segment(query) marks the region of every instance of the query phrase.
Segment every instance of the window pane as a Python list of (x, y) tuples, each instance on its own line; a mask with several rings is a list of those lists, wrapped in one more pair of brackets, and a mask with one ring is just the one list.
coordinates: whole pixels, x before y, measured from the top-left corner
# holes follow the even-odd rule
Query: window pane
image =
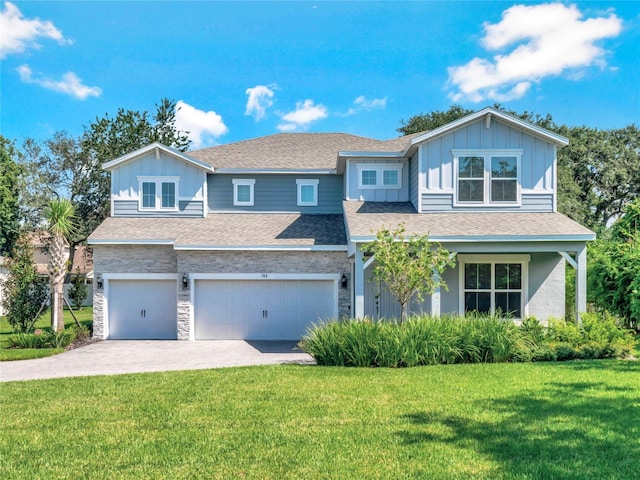
[(495, 289), (508, 289), (509, 279), (509, 265), (505, 264), (495, 264)]
[(517, 201), (517, 180), (492, 180), (491, 185), (491, 201), (498, 202), (513, 202)]
[(311, 185), (300, 185), (300, 199), (301, 203), (315, 203), (315, 186)]
[(143, 208), (155, 208), (156, 188), (156, 184), (153, 182), (142, 182), (142, 204)]
[(398, 171), (396, 170), (384, 170), (383, 173), (383, 185), (388, 186), (394, 186), (398, 185)]
[(495, 304), (496, 312), (500, 311), (503, 314), (509, 314), (516, 318), (521, 318), (521, 310), (520, 306), (521, 300), (521, 292), (497, 292), (495, 295)]
[(491, 300), (491, 294), (488, 292), (465, 292), (465, 311), (476, 311), (480, 313), (486, 313), (490, 312)]
[(251, 186), (249, 185), (238, 185), (236, 186), (237, 198), (237, 202), (250, 202), (250, 196)]
[(459, 180), (458, 197), (458, 201), (463, 202), (484, 202), (484, 184), (483, 180)]
[(509, 264), (509, 284), (508, 289), (521, 289), (521, 274), (522, 264)]
[(175, 183), (162, 183), (162, 208), (174, 208), (176, 204), (175, 201)]
[(377, 183), (377, 172), (374, 170), (363, 170), (362, 173), (362, 185), (366, 185), (368, 186), (370, 185), (375, 186)]
[(521, 289), (521, 271), (522, 267), (521, 264), (495, 264), (495, 288), (506, 290)]
[(459, 178), (484, 178), (484, 157), (459, 157)]
[(517, 178), (517, 157), (491, 157), (491, 174), (492, 178)]
[(465, 264), (465, 289), (491, 289), (491, 264)]

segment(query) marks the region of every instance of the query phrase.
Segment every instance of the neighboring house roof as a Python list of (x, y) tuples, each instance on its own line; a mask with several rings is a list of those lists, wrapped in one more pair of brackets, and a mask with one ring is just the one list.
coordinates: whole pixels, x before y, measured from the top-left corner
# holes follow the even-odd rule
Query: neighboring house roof
[(255, 247), (299, 247), (346, 246), (346, 239), (343, 215), (263, 214), (210, 214), (205, 218), (142, 218), (108, 217), (89, 237), (89, 244), (171, 244), (177, 249), (231, 249), (238, 246), (244, 249)]
[(363, 151), (380, 149), (386, 143), (378, 140), (342, 133), (282, 133), (189, 152), (191, 156), (211, 166), (216, 170), (234, 169), (267, 170), (271, 171), (304, 169), (335, 170), (339, 150), (354, 150)]
[(210, 166), (183, 152), (156, 142), (146, 146), (127, 154), (112, 160), (103, 164), (102, 168), (106, 170), (110, 170), (122, 164), (130, 161), (140, 156), (148, 153), (152, 151), (163, 151), (166, 153), (179, 158), (188, 163), (208, 171), (212, 171)]
[(507, 212), (478, 212), (426, 213), (418, 214), (410, 202), (393, 203), (346, 201), (343, 203), (349, 237), (353, 241), (369, 241), (374, 239), (377, 231), (384, 227), (393, 230), (400, 224), (404, 224), (407, 234), (423, 235), (428, 233), (430, 239), (437, 241), (519, 241), (546, 240), (583, 241), (595, 239), (595, 234), (591, 231), (565, 216), (557, 213)]

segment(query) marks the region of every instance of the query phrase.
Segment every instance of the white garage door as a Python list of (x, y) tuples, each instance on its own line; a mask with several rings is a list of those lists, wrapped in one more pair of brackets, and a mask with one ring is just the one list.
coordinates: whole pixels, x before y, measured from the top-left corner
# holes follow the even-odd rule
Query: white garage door
[(109, 338), (114, 339), (177, 339), (177, 293), (176, 280), (110, 280), (109, 284), (108, 303)]
[(292, 340), (300, 338), (311, 323), (335, 316), (336, 304), (333, 280), (195, 280), (195, 294), (194, 317), (196, 339)]

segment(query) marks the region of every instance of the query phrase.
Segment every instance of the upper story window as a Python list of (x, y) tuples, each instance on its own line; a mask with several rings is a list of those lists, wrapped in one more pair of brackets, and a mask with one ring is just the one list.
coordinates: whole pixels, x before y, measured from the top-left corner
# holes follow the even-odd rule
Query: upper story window
[(233, 187), (233, 206), (254, 206), (254, 191), (255, 179), (232, 179)]
[(402, 172), (403, 164), (357, 164), (358, 178), (358, 189), (400, 189), (402, 186)]
[(178, 202), (177, 197), (179, 177), (138, 177), (139, 187), (139, 210), (178, 210)]
[(296, 179), (297, 189), (297, 206), (318, 206), (318, 189), (319, 179)]
[(455, 160), (455, 170), (457, 189), (456, 204), (485, 205), (507, 205), (520, 204), (520, 163), (522, 150), (486, 151), (459, 151), (453, 151)]

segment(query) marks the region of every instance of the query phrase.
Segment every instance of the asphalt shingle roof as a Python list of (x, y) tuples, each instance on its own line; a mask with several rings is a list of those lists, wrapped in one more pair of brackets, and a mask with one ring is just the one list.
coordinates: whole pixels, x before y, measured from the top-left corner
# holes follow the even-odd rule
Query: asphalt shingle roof
[(262, 214), (210, 214), (205, 218), (147, 218), (109, 217), (89, 236), (89, 243), (96, 243), (113, 241), (120, 242), (132, 241), (141, 243), (148, 242), (168, 242), (177, 246), (212, 247), (237, 246), (297, 246), (346, 245), (346, 239), (343, 215)]
[(218, 169), (238, 168), (255, 169), (335, 169), (339, 151), (401, 151), (416, 134), (387, 141), (383, 141), (342, 133), (283, 133), (189, 152), (190, 156)]
[(407, 234), (428, 235), (435, 238), (486, 237), (545, 237), (554, 238), (583, 236), (595, 238), (595, 233), (559, 213), (505, 212), (487, 212), (467, 213), (463, 212), (443, 213), (426, 213), (418, 214), (410, 202), (394, 203), (345, 201), (343, 204), (350, 237), (371, 237), (383, 227), (393, 229), (399, 224), (404, 224)]

